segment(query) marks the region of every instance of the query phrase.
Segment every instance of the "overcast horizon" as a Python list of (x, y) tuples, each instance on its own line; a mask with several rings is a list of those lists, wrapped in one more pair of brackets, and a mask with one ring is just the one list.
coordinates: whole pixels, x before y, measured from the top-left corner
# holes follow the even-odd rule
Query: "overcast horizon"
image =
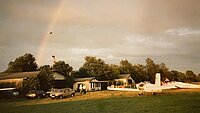
[(76, 69), (83, 65), (85, 56), (95, 56), (102, 59), (110, 64), (119, 64), (120, 61), (126, 59), (133, 64), (145, 64), (145, 59), (149, 58), (153, 59), (155, 63), (165, 63), (170, 70), (176, 70), (184, 72), (187, 70), (191, 70), (196, 74), (200, 74), (200, 4), (200, 0), (175, 0), (171, 1), (167, 0), (102, 0), (31, 0), (1, 0), (0, 3), (0, 55), (0, 71), (6, 70), (9, 61), (13, 61), (18, 57), (23, 55), (26, 53), (32, 53), (36, 58), (36, 62), (40, 65), (52, 65), (52, 55), (56, 55), (56, 60), (64, 61), (72, 66)]

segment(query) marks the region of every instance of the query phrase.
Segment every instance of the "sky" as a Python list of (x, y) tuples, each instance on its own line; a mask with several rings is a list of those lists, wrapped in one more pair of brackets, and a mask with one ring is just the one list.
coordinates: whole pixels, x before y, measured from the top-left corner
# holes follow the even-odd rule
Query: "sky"
[(155, 63), (165, 63), (170, 70), (176, 70), (184, 72), (187, 70), (191, 70), (198, 74), (200, 73), (200, 0), (0, 0), (0, 71), (4, 71), (7, 67), (8, 63), (18, 57), (28, 53), (33, 54), (38, 65), (53, 64), (52, 55), (55, 55), (57, 61), (64, 61), (72, 66), (76, 69), (83, 65), (85, 56), (95, 56), (102, 59), (109, 64), (119, 64), (120, 61), (126, 59), (134, 64), (145, 64), (145, 59), (149, 58), (153, 59)]

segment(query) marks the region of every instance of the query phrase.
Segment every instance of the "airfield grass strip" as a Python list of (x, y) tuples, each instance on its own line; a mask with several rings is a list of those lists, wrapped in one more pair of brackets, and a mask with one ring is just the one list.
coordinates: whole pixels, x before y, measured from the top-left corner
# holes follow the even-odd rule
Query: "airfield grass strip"
[(192, 91), (188, 90), (179, 91), (173, 90), (175, 91), (170, 91), (162, 93), (155, 95), (147, 94), (144, 96), (137, 96), (137, 93), (129, 92), (112, 91), (108, 91), (90, 92), (85, 95), (78, 95), (75, 97), (56, 100), (52, 100), (48, 98), (46, 99), (34, 99), (30, 100), (24, 99), (5, 101), (0, 101), (0, 109), (2, 113), (45, 113), (43, 112), (52, 113), (95, 113), (93, 112), (102, 113), (156, 113), (189, 113), (198, 113), (200, 110), (200, 94), (199, 90)]

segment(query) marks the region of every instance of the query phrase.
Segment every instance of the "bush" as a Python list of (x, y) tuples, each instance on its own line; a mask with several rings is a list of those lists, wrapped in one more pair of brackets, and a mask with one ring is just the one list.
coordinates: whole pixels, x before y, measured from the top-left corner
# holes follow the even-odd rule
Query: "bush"
[(29, 90), (39, 89), (40, 86), (38, 78), (34, 76), (35, 77), (30, 77), (24, 80), (22, 84), (22, 88), (21, 86), (20, 91), (21, 95), (23, 95), (23, 96), (27, 94)]
[(22, 86), (20, 90), (20, 92), (23, 96), (28, 93), (29, 90), (34, 90), (38, 89), (46, 91), (50, 89), (52, 86), (54, 78), (52, 72), (49, 72), (51, 71), (47, 68), (43, 68), (43, 70), (42, 68), (37, 76), (30, 77), (24, 80), (22, 84)]
[(39, 83), (40, 86), (39, 89), (46, 91), (50, 89), (52, 87), (54, 78), (53, 75), (53, 73), (48, 69), (50, 68), (45, 68), (41, 69), (41, 70), (37, 76)]

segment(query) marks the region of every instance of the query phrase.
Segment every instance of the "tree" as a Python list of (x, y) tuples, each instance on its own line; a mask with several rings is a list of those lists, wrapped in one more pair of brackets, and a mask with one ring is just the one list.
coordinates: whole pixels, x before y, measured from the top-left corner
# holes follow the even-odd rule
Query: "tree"
[[(95, 77), (99, 80), (110, 80), (116, 78), (118, 76), (116, 70), (111, 67), (107, 64), (102, 59), (91, 56), (86, 56), (85, 58), (85, 62), (81, 68), (80, 67), (79, 72), (82, 72), (79, 74), (87, 74), (84, 76), (90, 76)], [(80, 75), (83, 76), (85, 75)]]
[(200, 72), (197, 77), (197, 81), (200, 82)]
[(32, 71), (36, 71), (37, 69), (36, 59), (34, 58), (32, 54), (28, 53), (26, 53), (26, 54), (17, 58), (16, 58), (14, 62), (12, 61), (9, 62), (8, 67), (6, 71), (7, 72), (21, 72)]
[(172, 69), (171, 74), (170, 80), (175, 81), (182, 81), (180, 77), (179, 76), (179, 72), (175, 70), (173, 70)]
[(34, 77), (30, 77), (24, 80), (23, 79), (21, 90), (22, 95), (23, 95), (27, 94), (29, 90), (32, 90), (39, 89), (40, 86), (39, 81), (37, 77), (38, 76), (32, 76)]
[(90, 76), (94, 76), (99, 77), (105, 73), (103, 72), (105, 67), (106, 66), (105, 61), (101, 60), (103, 59), (98, 58), (98, 59), (95, 57), (90, 56), (86, 56), (85, 58), (85, 62), (82, 67), (84, 71), (85, 69), (87, 73), (85, 74), (88, 74)]
[(129, 60), (121, 60), (120, 63), (119, 69), (121, 74), (130, 74), (134, 72), (134, 70), (133, 65), (129, 62), (127, 61)]
[(55, 64), (53, 66), (53, 70), (55, 70), (63, 74), (64, 76), (65, 74), (65, 77), (71, 76), (72, 71), (73, 73), (73, 68), (68, 64), (63, 61), (57, 61), (59, 62), (55, 62)]
[[(118, 68), (117, 69), (116, 65), (110, 65), (106, 64), (104, 68), (104, 75), (103, 73), (104, 77), (103, 75), (100, 80), (112, 80), (119, 77), (120, 72)], [(105, 78), (102, 78), (103, 77)]]
[(171, 80), (172, 80), (171, 75), (172, 74), (169, 70), (165, 64), (166, 63), (160, 63), (162, 64), (158, 64), (158, 69), (161, 74), (161, 80), (163, 81), (167, 78)]
[(50, 68), (43, 68), (43, 70), (42, 68), (37, 76), (39, 83), (40, 86), (39, 89), (46, 91), (50, 89), (51, 88), (52, 88), (53, 83), (54, 79), (53, 74), (49, 69)]
[(41, 70), (45, 68), (46, 69), (47, 68), (51, 70), (53, 68), (49, 65), (44, 65), (42, 66), (41, 66), (37, 69), (40, 70)]
[(72, 87), (73, 85), (74, 80), (73, 71), (73, 67), (72, 67), (68, 64), (63, 61), (57, 61), (59, 62), (55, 62), (55, 64), (53, 66), (53, 70), (55, 70), (64, 75), (66, 79), (66, 82), (67, 86), (65, 87)]
[(196, 82), (197, 80), (197, 76), (192, 72), (194, 71), (188, 70), (186, 72), (186, 76), (187, 82)]
[(135, 71), (134, 75), (131, 76), (134, 78), (134, 79), (136, 83), (138, 83), (144, 81), (148, 81), (149, 80), (149, 76), (147, 76), (145, 69), (146, 71), (146, 67), (145, 66), (141, 64), (136, 64), (138, 65), (134, 65), (134, 69)]
[(77, 72), (76, 71), (77, 75), (75, 76), (80, 77), (86, 77), (90, 76), (85, 68), (82, 66), (82, 68), (81, 66)]
[(119, 77), (120, 73), (119, 66), (114, 64), (110, 64), (112, 65), (109, 65), (110, 71), (111, 72), (110, 75), (112, 76), (111, 79), (111, 80)]
[(178, 78), (183, 82), (187, 82), (186, 77), (186, 75), (184, 73), (180, 72), (179, 71)]
[(158, 64), (157, 66), (152, 59), (148, 58), (146, 60), (146, 68), (147, 74), (149, 77), (150, 82), (153, 83), (155, 82), (155, 75), (158, 71), (159, 72)]
[(24, 95), (28, 93), (28, 91), (33, 90), (40, 89), (45, 91), (49, 90), (52, 86), (54, 78), (52, 73), (48, 68), (44, 68), (42, 69), (41, 69), (39, 73), (38, 74), (38, 75), (30, 77), (26, 78), (28, 79), (23, 80), (22, 86), (21, 89), (22, 95)]
[(120, 74), (131, 74), (131, 76), (134, 80), (136, 83), (146, 80), (148, 80), (148, 77), (145, 76), (145, 67), (143, 65), (139, 65), (138, 63), (138, 65), (134, 65), (132, 64), (127, 60), (123, 60), (121, 61), (120, 62), (120, 67), (119, 65)]

